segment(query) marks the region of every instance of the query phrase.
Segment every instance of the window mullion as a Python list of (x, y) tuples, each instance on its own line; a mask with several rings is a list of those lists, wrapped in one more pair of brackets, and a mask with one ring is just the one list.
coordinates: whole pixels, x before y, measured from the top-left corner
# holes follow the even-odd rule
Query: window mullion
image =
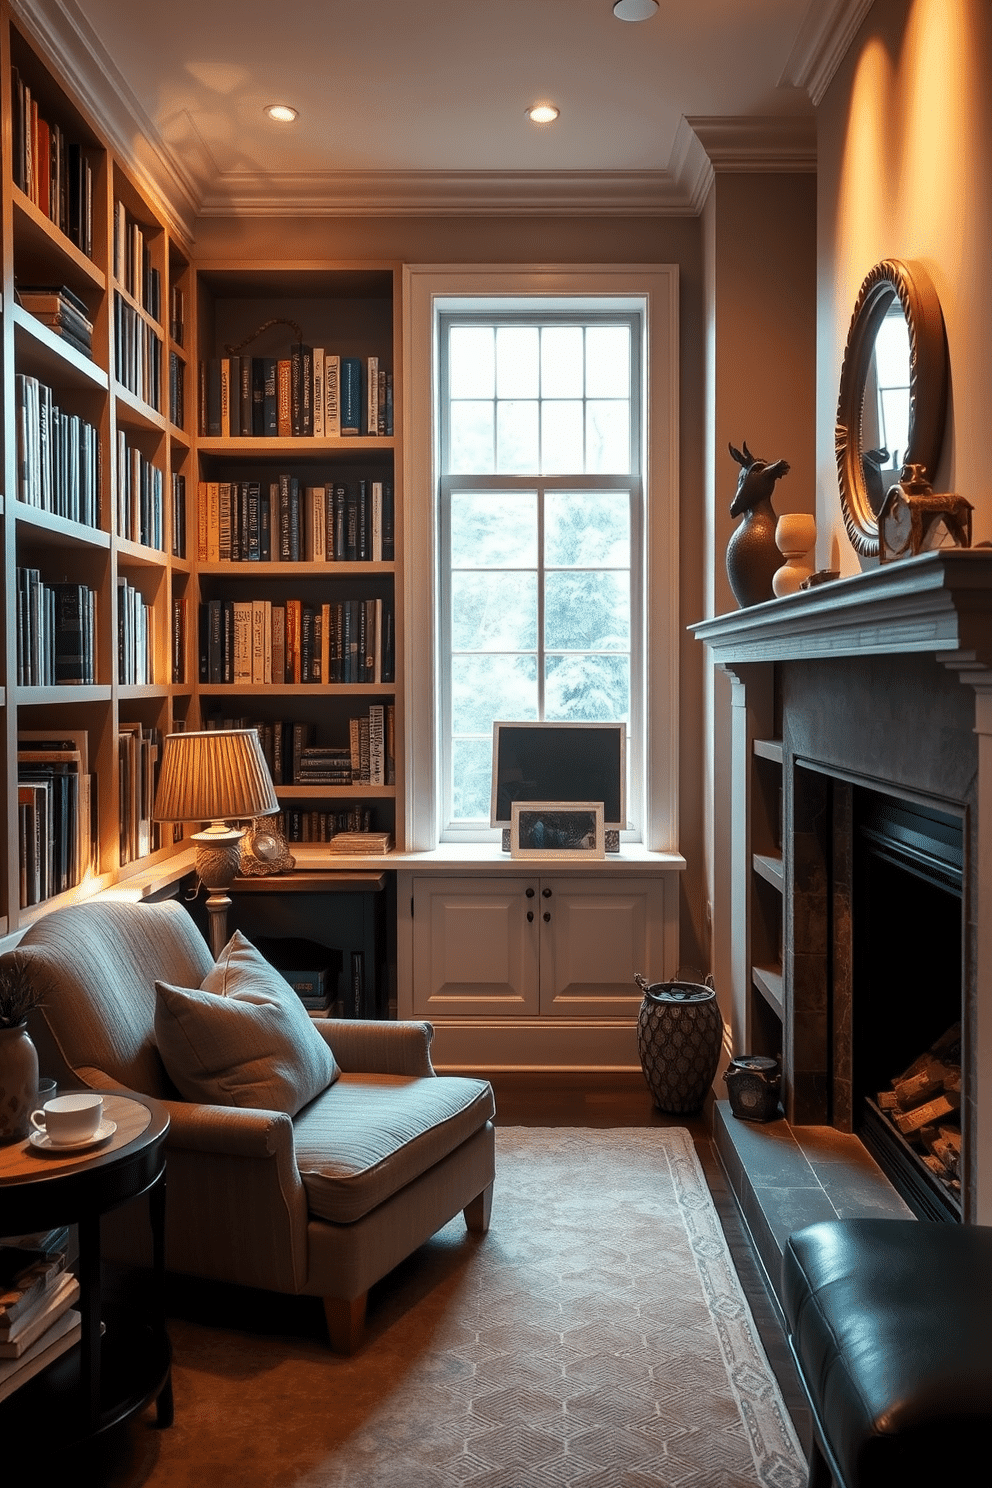
[(546, 670), (545, 657), (545, 485), (539, 481), (537, 491), (538, 521), (537, 624), (537, 664), (538, 720), (545, 720), (545, 674)]

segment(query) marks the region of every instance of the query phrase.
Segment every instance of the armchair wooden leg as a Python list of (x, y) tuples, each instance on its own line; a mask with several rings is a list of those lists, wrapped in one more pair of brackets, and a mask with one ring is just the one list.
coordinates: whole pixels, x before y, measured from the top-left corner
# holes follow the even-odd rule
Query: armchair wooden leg
[(368, 1293), (352, 1299), (325, 1297), (323, 1301), (331, 1350), (338, 1354), (349, 1355), (355, 1352), (362, 1340)]
[(489, 1230), (492, 1204), (493, 1188), (492, 1182), (466, 1206), (463, 1212), (468, 1230), (473, 1233), (484, 1234)]

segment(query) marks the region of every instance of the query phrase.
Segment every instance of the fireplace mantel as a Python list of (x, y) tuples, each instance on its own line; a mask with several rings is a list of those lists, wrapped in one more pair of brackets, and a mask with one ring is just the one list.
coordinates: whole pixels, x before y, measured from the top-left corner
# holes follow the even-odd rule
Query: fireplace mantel
[(873, 654), (928, 653), (951, 664), (992, 669), (992, 549), (944, 550), (881, 566), (857, 575), (696, 623), (690, 628), (697, 639), (706, 644), (716, 662), (728, 665)]

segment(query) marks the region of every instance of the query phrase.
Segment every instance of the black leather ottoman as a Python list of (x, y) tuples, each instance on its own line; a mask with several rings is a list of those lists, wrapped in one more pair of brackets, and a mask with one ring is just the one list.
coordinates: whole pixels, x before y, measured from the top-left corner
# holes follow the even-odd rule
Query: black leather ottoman
[(811, 1404), (819, 1440), (811, 1456), (809, 1488), (825, 1488), (831, 1476), (845, 1488), (912, 1488), (985, 1481), (992, 1435), (992, 1228), (916, 1221), (862, 1219), (819, 1223), (790, 1235), (783, 1261), (783, 1302), (790, 1329), (791, 1345)]

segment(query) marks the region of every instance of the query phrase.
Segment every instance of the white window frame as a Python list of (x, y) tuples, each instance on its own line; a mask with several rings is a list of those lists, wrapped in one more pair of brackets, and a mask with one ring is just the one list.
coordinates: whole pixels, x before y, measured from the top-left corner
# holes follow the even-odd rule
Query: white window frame
[(430, 851), (439, 846), (441, 793), (437, 683), (440, 654), (436, 620), (439, 586), (436, 511), (440, 469), (436, 439), (438, 424), (438, 336), (440, 312), (483, 299), (501, 298), (507, 310), (526, 309), (534, 301), (602, 301), (600, 308), (644, 311), (642, 378), (645, 410), (641, 455), (644, 508), (643, 580), (645, 607), (641, 651), (643, 707), (637, 747), (642, 759), (643, 845), (651, 851), (678, 852), (679, 529), (678, 524), (678, 268), (674, 265), (571, 266), (405, 265), (403, 273), (403, 342), (405, 694), (406, 759), (404, 812), (407, 850)]

